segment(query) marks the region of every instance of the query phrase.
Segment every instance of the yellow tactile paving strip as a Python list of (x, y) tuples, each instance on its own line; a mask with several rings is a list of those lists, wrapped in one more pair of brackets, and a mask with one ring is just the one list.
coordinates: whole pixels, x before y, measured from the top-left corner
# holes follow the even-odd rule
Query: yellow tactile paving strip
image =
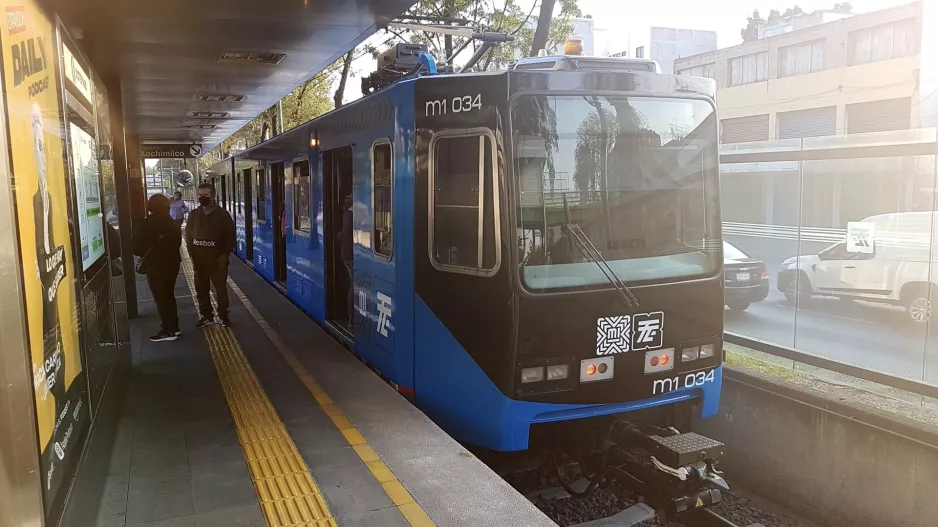
[(229, 278), (229, 285), (281, 355), (297, 375), (313, 396), (317, 402), (355, 451), (387, 494), (391, 501), (411, 525), (417, 527), (426, 527), (435, 525), (430, 518), (371, 447), (367, 443), (365, 439), (317, 382), (303, 364), (275, 332), (236, 284)]
[[(227, 401), (235, 423), (237, 432), (262, 510), (270, 527), (302, 526), (307, 527), (337, 527), (335, 522), (307, 466), (249, 364), (230, 328), (210, 327), (203, 331)], [(195, 301), (194, 273), (189, 258), (183, 254), (183, 268), (192, 296)]]

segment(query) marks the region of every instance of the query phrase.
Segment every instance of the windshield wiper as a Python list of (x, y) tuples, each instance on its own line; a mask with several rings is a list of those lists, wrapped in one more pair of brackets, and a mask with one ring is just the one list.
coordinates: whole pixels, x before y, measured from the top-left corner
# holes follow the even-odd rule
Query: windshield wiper
[(605, 277), (612, 284), (622, 297), (625, 303), (627, 308), (635, 308), (639, 307), (639, 302), (635, 296), (618, 276), (587, 236), (578, 225), (572, 222), (566, 195), (563, 193), (562, 197), (566, 222), (565, 228), (579, 244), (581, 251), (598, 266)]

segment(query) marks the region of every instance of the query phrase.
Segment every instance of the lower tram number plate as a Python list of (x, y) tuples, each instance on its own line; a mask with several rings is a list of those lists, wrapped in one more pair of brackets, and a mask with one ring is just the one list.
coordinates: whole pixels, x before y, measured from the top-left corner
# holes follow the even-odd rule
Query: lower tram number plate
[(715, 381), (715, 369), (679, 375), (673, 377), (655, 380), (653, 383), (653, 395), (664, 394), (679, 389), (700, 387)]

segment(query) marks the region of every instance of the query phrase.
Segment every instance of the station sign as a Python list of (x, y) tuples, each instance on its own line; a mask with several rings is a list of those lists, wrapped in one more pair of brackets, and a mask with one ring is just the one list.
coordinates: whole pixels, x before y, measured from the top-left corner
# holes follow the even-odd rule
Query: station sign
[(140, 146), (141, 157), (145, 159), (162, 158), (166, 159), (189, 158), (198, 158), (202, 153), (202, 145), (198, 144), (146, 144)]

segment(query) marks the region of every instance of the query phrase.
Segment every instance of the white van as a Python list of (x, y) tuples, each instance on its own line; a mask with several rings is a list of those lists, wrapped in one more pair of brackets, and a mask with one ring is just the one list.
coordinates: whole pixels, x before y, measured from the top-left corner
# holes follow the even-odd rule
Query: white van
[(912, 321), (919, 324), (927, 322), (930, 316), (932, 291), (938, 293), (938, 220), (938, 212), (907, 212), (885, 214), (868, 217), (859, 223), (872, 227), (872, 234), (861, 244), (869, 248), (857, 250), (856, 243), (838, 242), (815, 255), (797, 256), (784, 261), (778, 274), (777, 287), (790, 302), (813, 295), (822, 295), (864, 300), (903, 306)]

